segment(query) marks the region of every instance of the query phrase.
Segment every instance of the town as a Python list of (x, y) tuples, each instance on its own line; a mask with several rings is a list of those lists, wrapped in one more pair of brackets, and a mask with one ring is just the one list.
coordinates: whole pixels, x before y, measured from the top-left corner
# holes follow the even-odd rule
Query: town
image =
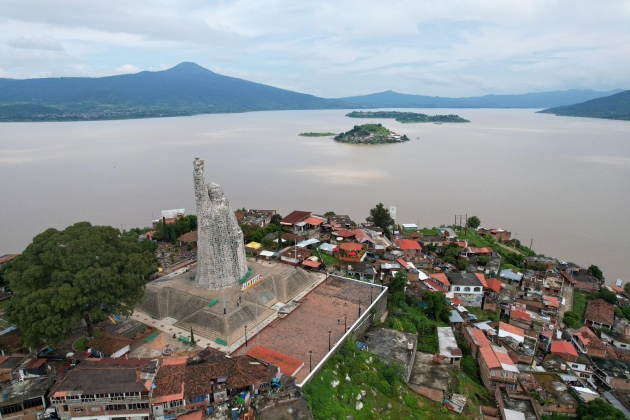
[[(164, 210), (149, 228), (126, 231), (80, 223), (61, 231), (47, 230), (21, 254), (0, 256), (1, 295), (0, 378), (4, 398), (0, 402), (0, 417), (22, 419), (222, 419), (461, 418), (517, 420), (538, 420), (551, 416), (623, 418), (630, 415), (630, 294), (620, 281), (607, 285), (598, 266), (585, 267), (536, 254), (503, 229), (482, 227), (478, 216), (455, 217), (454, 223), (430, 229), (396, 220), (396, 210), (377, 203), (363, 222), (331, 211), (319, 212), (296, 210), (284, 216), (271, 209), (232, 209), (218, 184), (206, 183), (203, 159), (194, 160), (196, 214), (186, 214), (185, 209)], [(72, 295), (76, 289), (59, 286), (72, 273), (74, 288), (88, 275), (87, 291), (69, 299), (80, 302), (77, 319), (45, 291), (58, 287), (62, 295)], [(117, 264), (123, 286), (114, 291), (94, 273), (118, 258), (132, 264)], [(72, 254), (74, 267), (61, 266), (48, 289), (41, 286), (48, 264)], [(90, 235), (90, 246), (76, 245), (81, 235)], [(124, 250), (115, 258), (114, 245)]]

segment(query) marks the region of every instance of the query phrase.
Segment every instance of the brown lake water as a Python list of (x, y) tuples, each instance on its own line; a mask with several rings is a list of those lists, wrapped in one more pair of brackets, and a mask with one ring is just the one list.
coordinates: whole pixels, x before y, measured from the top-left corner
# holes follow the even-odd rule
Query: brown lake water
[[(398, 222), (434, 226), (452, 223), (456, 214), (478, 215), (484, 227), (498, 227), (510, 230), (527, 246), (533, 238), (533, 250), (584, 265), (595, 264), (601, 267), (608, 281), (630, 278), (630, 225), (625, 218), (630, 212), (630, 122), (561, 117), (522, 110), (470, 109), (416, 110), (427, 114), (454, 113), (472, 121), (468, 124), (401, 124), (389, 119), (361, 120), (344, 117), (347, 110), (283, 111), (119, 121), (44, 123), (0, 123), (0, 254), (21, 252), (35, 235), (49, 227), (62, 228), (82, 220), (126, 228), (149, 225), (162, 209), (183, 208), (194, 213), (192, 162), (196, 156), (205, 159), (207, 178), (220, 184), (233, 207), (276, 209), (282, 216), (295, 209), (321, 213), (331, 210), (362, 222), (376, 203), (397, 206)], [(377, 122), (413, 140), (403, 144), (359, 146), (335, 143), (331, 138), (309, 138), (296, 135), (301, 132), (340, 132), (366, 122)]]

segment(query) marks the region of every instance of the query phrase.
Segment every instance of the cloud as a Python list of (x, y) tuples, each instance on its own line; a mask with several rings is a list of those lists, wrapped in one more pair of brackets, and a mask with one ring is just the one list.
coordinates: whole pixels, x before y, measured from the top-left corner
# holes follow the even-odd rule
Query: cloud
[(31, 49), (38, 50), (59, 51), (63, 51), (64, 49), (60, 42), (54, 38), (46, 35), (39, 37), (33, 36), (29, 38), (23, 37), (11, 38), (6, 41), (7, 45), (8, 45), (14, 48)]
[(114, 69), (117, 74), (126, 74), (137, 73), (143, 70), (131, 64), (125, 64), (121, 66)]

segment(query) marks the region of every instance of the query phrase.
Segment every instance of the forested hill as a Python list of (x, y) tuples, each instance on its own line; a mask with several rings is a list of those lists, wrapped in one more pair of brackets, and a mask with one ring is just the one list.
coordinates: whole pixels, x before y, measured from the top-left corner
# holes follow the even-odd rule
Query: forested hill
[(474, 97), (452, 98), (405, 94), (389, 91), (359, 96), (338, 98), (342, 101), (353, 103), (358, 107), (367, 108), (539, 108), (548, 108), (579, 103), (592, 99), (611, 95), (622, 91), (619, 89), (607, 91), (579, 90), (573, 88), (572, 90), (506, 95), (489, 95)]
[(572, 105), (546, 109), (539, 112), (554, 114), (560, 116), (568, 116), (598, 118), (625, 120), (630, 121), (630, 90), (605, 97), (591, 100), (585, 102)]
[[(351, 106), (337, 100), (321, 98), (218, 74), (193, 63), (182, 63), (168, 70), (155, 72), (144, 71), (140, 73), (97, 78), (52, 78), (17, 80), (13, 79), (0, 79), (0, 119), (11, 119), (18, 115), (20, 120), (106, 119), (199, 114), (204, 113), (258, 111), (263, 110), (347, 108)], [(53, 107), (48, 114), (45, 107)]]

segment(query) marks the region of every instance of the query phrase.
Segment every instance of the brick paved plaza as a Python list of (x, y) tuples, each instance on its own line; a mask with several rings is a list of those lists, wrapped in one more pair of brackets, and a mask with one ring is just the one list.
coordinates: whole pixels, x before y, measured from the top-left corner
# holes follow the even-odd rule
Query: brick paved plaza
[[(312, 351), (312, 368), (316, 366), (328, 352), (328, 331), (331, 331), (331, 345), (333, 346), (344, 335), (344, 315), (347, 316), (347, 323), (348, 329), (359, 317), (359, 300), (361, 300), (362, 313), (370, 305), (371, 285), (366, 283), (329, 278), (314, 289), (300, 301), (304, 302), (285, 317), (277, 320), (260, 331), (258, 336), (254, 336), (249, 339), (249, 347), (255, 346), (259, 342), (261, 346), (277, 351), (304, 361), (304, 366), (297, 374), (297, 382), (301, 382), (309, 373), (309, 351)], [(380, 286), (374, 285), (372, 292), (373, 300), (382, 292)], [(233, 354), (245, 354), (248, 349), (241, 345)]]

